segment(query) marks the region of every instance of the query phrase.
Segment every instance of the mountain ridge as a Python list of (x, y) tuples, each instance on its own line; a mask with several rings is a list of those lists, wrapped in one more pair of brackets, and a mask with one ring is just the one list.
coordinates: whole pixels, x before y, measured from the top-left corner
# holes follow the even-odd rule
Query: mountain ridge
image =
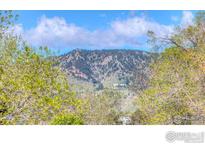
[[(60, 65), (67, 74), (79, 80), (83, 80), (95, 84), (101, 84), (104, 86), (108, 85), (112, 86), (115, 84), (123, 84), (128, 86), (134, 83), (134, 80), (139, 77), (146, 79), (149, 73), (149, 69), (148, 67), (158, 55), (157, 53), (148, 52), (140, 50), (118, 49), (111, 49), (95, 50), (75, 49), (63, 55), (59, 56)], [(143, 79), (138, 79), (141, 80)]]

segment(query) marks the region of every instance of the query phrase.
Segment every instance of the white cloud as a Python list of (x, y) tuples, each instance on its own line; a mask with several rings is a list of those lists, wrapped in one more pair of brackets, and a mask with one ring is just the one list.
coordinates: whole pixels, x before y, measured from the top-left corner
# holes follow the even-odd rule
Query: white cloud
[(21, 24), (17, 24), (11, 27), (10, 28), (8, 31), (8, 32), (13, 34), (16, 35), (20, 35), (24, 33), (23, 26)]
[(113, 22), (111, 28), (112, 26), (113, 31), (118, 35), (120, 35), (128, 37), (139, 37), (146, 34), (148, 30), (154, 31), (157, 35), (165, 35), (171, 33), (173, 30), (173, 26), (171, 25), (166, 25), (160, 24), (156, 22), (152, 21), (150, 21), (147, 19), (145, 18), (136, 17), (121, 21), (117, 21)]
[(193, 14), (191, 11), (183, 11), (182, 13), (181, 26), (185, 28), (188, 26), (193, 24), (194, 15)]
[(76, 43), (80, 44), (82, 41), (86, 40), (85, 36), (88, 35), (86, 30), (80, 27), (76, 26), (72, 24), (68, 24), (63, 18), (56, 17), (52, 18), (48, 18), (44, 16), (42, 16), (36, 27), (26, 31), (24, 31), (23, 36), (25, 39), (26, 40), (34, 45), (45, 45), (50, 46), (55, 48), (59, 48), (67, 44), (70, 45), (77, 45)]
[(33, 45), (45, 45), (51, 48), (61, 49), (64, 48), (120, 48), (124, 46), (132, 46), (134, 47), (139, 45), (138, 41), (141, 37), (145, 37), (148, 30), (152, 30), (158, 35), (165, 35), (171, 33), (173, 30), (174, 25), (166, 25), (160, 24), (154, 21), (152, 21), (143, 17), (131, 17), (127, 19), (123, 20), (116, 20), (110, 23), (110, 27), (106, 29), (102, 30), (97, 29), (92, 31), (68, 22), (63, 18), (58, 17), (48, 18), (46, 16), (42, 16), (39, 21), (36, 27), (32, 28), (28, 30), (23, 29), (23, 25), (17, 25), (15, 30), (22, 34), (23, 38)]

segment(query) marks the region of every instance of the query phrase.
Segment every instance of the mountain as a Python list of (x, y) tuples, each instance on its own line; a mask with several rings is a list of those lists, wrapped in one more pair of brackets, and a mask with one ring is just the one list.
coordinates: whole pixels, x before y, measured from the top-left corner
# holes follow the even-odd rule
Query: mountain
[(76, 49), (66, 54), (59, 57), (60, 64), (65, 72), (71, 77), (79, 81), (83, 81), (91, 83), (94, 85), (97, 85), (97, 88), (108, 87), (119, 88), (123, 88), (133, 86), (133, 88), (135, 83), (139, 89), (145, 86), (145, 82), (148, 77), (149, 73), (149, 64), (156, 58), (158, 54), (146, 52), (138, 50), (113, 49), (111, 50), (90, 50)]

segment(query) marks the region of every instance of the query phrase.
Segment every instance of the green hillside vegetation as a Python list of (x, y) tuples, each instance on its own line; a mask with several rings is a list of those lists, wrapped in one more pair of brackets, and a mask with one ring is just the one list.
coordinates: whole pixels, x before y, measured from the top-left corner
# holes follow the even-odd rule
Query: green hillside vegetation
[(151, 36), (151, 41), (158, 45), (168, 46), (157, 61), (152, 65), (152, 75), (150, 79), (149, 87), (141, 93), (136, 101), (136, 103), (139, 109), (133, 116), (136, 123), (141, 124), (205, 124), (205, 90), (204, 88), (205, 74), (205, 15), (203, 12), (200, 12), (196, 15), (194, 24), (184, 29), (177, 28), (176, 34), (168, 38), (157, 38), (154, 33), (150, 32)]
[(106, 89), (97, 93), (89, 94), (87, 94), (85, 98), (89, 103), (89, 110), (87, 110), (87, 114), (85, 114), (86, 124), (96, 124), (101, 125), (116, 124), (120, 124), (119, 118), (122, 114), (119, 109), (119, 102), (122, 97), (122, 94), (119, 92), (112, 89)]
[[(12, 25), (11, 21), (15, 18), (11, 11), (1, 12), (0, 35), (0, 124), (59, 124), (64, 124), (63, 121), (67, 124), (83, 124), (82, 119), (84, 102), (81, 100), (76, 98), (75, 93), (71, 91), (67, 81), (67, 76), (62, 72), (60, 67), (56, 66), (52, 59), (44, 53), (45, 54), (37, 54), (37, 51), (26, 45), (18, 38), (8, 32), (9, 29)], [(71, 121), (66, 123), (65, 119)], [(48, 51), (46, 47), (44, 51)], [(43, 53), (42, 47), (41, 49)]]

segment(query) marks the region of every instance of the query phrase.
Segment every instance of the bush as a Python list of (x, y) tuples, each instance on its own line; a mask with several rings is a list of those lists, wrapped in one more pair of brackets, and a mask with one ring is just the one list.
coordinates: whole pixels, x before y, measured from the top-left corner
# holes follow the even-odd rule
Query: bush
[[(1, 23), (0, 21), (0, 124), (46, 124), (50, 123), (53, 118), (57, 115), (61, 113), (69, 114), (74, 113), (77, 115), (83, 113), (83, 109), (82, 106), (84, 102), (76, 97), (75, 93), (71, 90), (69, 85), (67, 76), (56, 63), (54, 58), (53, 58), (47, 54), (48, 50), (47, 48), (35, 49), (29, 46), (23, 41), (16, 36), (11, 33), (7, 31), (7, 22)], [(75, 125), (75, 119), (73, 122)], [(0, 13), (0, 17), (2, 16)]]
[[(204, 106), (205, 94), (204, 86), (205, 76), (204, 62), (205, 60), (205, 45), (204, 47), (205, 41), (204, 29), (205, 25), (205, 13), (196, 15), (196, 22), (192, 25), (186, 28), (176, 32), (175, 35), (165, 39), (164, 41), (170, 41), (169, 47), (166, 47), (165, 51), (161, 53), (161, 57), (151, 66), (152, 72), (150, 79), (149, 87), (140, 94), (137, 98), (136, 102), (138, 106), (139, 111), (135, 114), (137, 123), (146, 124), (191, 124), (198, 123), (198, 120), (191, 120), (197, 117), (205, 118), (205, 104)], [(205, 122), (201, 122), (201, 124)]]
[(55, 117), (51, 123), (51, 125), (83, 125), (83, 121), (81, 117), (73, 114), (66, 114), (64, 115), (59, 115)]

